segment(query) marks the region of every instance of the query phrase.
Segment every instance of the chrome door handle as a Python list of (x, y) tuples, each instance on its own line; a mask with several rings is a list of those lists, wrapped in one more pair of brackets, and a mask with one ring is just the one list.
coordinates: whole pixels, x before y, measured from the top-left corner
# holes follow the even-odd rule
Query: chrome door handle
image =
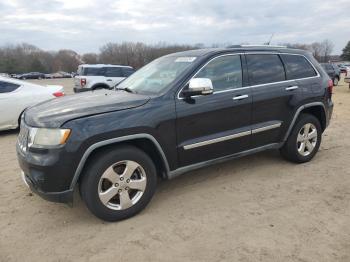
[(300, 88), (297, 86), (289, 86), (291, 87), (287, 87), (285, 90), (289, 91), (294, 90)]
[(233, 97), (233, 100), (241, 100), (245, 99), (249, 97), (248, 95), (241, 95)]

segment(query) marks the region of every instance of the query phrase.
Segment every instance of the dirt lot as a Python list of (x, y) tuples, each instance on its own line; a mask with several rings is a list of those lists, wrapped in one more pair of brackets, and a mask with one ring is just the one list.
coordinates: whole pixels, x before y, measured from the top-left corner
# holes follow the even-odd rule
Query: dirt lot
[[(112, 261), (197, 261), (343, 261), (350, 262), (350, 161), (349, 157), (350, 137), (350, 89), (342, 82), (334, 91), (335, 110), (331, 125), (324, 135), (320, 151), (311, 163), (297, 165), (284, 161), (275, 150), (239, 159), (186, 174), (174, 180), (161, 182), (158, 191), (148, 207), (136, 217), (117, 223), (106, 223), (97, 219), (88, 212), (77, 194), (73, 209), (64, 205), (47, 202), (35, 195), (31, 194), (21, 180), (15, 154), (16, 132), (0, 132), (0, 198), (0, 261)], [(72, 80), (54, 80), (47, 82), (64, 84), (68, 93), (71, 92)]]

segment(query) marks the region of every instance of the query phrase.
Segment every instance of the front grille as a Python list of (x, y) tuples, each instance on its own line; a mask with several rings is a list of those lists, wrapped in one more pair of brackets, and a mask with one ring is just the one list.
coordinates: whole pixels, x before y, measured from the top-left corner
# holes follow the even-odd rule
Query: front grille
[(27, 148), (28, 136), (29, 132), (29, 128), (21, 121), (20, 130), (20, 132), (18, 136), (18, 142), (20, 149), (24, 152), (26, 152)]

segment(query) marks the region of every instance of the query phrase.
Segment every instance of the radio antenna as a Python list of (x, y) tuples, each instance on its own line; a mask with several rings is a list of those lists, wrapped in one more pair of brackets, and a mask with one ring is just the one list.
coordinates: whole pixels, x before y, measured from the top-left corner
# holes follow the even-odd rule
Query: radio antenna
[(267, 41), (267, 45), (270, 45), (273, 37), (274, 35), (274, 34), (273, 32), (268, 42)]

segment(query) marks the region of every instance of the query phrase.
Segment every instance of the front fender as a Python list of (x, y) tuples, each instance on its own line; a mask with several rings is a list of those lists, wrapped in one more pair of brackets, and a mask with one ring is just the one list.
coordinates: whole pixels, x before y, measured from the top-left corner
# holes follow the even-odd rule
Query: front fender
[(93, 151), (104, 146), (122, 142), (127, 142), (142, 138), (150, 140), (155, 146), (157, 149), (163, 161), (166, 170), (166, 174), (170, 173), (168, 162), (166, 158), (165, 154), (162, 148), (158, 142), (152, 135), (144, 133), (140, 133), (142, 134), (136, 134), (119, 137), (106, 140), (95, 143), (90, 146), (85, 152), (82, 157), (74, 174), (70, 187), (70, 189), (74, 189), (75, 186), (80, 176), (87, 159), (91, 155)]

